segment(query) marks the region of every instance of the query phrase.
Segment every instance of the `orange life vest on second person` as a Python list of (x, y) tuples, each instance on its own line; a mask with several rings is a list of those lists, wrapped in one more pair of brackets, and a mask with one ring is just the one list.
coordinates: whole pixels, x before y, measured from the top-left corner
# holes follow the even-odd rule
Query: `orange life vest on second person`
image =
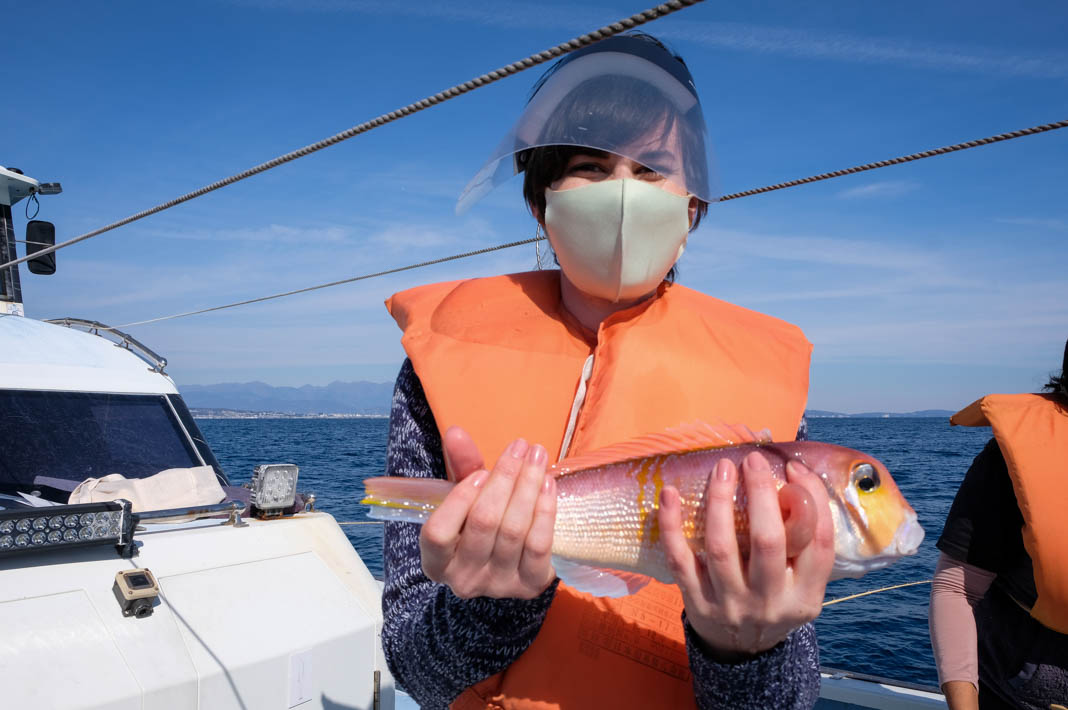
[[(793, 440), (806, 403), (810, 345), (796, 326), (720, 301), (678, 285), (662, 283), (656, 297), (607, 318), (594, 336), (583, 329), (561, 308), (559, 271), (543, 271), (418, 287), (392, 296), (386, 305), (404, 332), (402, 342), (420, 380), (440, 431), (457, 424), (469, 431), (490, 467), (517, 435), (545, 445), (554, 460), (561, 447), (585, 361), (593, 353), (593, 367), (568, 454), (577, 454), (695, 420), (744, 424), (755, 430), (769, 428), (776, 440)], [(453, 708), (506, 708), (510, 709), (695, 707), (681, 617), (683, 604), (677, 587), (653, 581), (637, 594), (619, 599), (596, 598), (561, 584), (535, 641), (508, 669), (468, 689), (454, 701)]]
[(1031, 394), (996, 394), (983, 397), (951, 417), (950, 423), (967, 426), (991, 426), (1008, 468), (1019, 508), (1024, 519), (1023, 538), (1025, 548), (1032, 560), (1038, 598), (1029, 613), (1046, 627), (1068, 635), (1068, 508), (1068, 410), (1051, 395)]

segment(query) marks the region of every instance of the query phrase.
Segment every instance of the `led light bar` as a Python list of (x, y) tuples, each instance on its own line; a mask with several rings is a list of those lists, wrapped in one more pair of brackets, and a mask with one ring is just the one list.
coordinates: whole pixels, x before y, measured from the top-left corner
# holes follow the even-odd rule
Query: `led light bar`
[(292, 464), (257, 465), (249, 486), (251, 490), (250, 501), (253, 508), (268, 515), (276, 515), (293, 505), (295, 501), (297, 480), (299, 470), (297, 466)]
[(122, 501), (53, 506), (0, 511), (0, 555), (109, 544), (119, 546), (127, 545), (132, 536), (133, 522), (131, 514), (131, 504), (127, 501)]

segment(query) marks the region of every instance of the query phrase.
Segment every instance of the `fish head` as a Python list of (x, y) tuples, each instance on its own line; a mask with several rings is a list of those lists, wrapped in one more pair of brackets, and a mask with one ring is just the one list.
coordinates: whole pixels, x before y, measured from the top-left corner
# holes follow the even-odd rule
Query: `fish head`
[(800, 458), (821, 477), (828, 490), (835, 533), (835, 563), (832, 578), (858, 576), (890, 564), (901, 557), (915, 553), (924, 537), (924, 531), (918, 522), (916, 513), (906, 500), (884, 464), (870, 455), (840, 446), (812, 442), (818, 448), (810, 453), (806, 451)]

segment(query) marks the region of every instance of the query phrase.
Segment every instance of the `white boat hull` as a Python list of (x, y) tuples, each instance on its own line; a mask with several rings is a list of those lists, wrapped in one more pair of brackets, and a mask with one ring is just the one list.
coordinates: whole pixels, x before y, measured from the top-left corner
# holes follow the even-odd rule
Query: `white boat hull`
[[(166, 526), (139, 534), (141, 554), (132, 560), (119, 559), (113, 548), (83, 549), (4, 558), (0, 563), (0, 673), (6, 679), (3, 707), (74, 710), (266, 710), (394, 707), (393, 684), (378, 643), (381, 621), (379, 588), (332, 517), (321, 512), (272, 521), (250, 521), (247, 527), (232, 527), (215, 521)], [(136, 566), (150, 568), (160, 584), (160, 598), (151, 617), (124, 617), (111, 588), (116, 572)]]

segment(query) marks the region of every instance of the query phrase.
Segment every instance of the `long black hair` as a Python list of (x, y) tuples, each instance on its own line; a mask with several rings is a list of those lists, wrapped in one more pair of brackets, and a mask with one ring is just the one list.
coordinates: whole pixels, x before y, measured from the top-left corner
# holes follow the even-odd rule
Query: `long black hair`
[(1052, 374), (1048, 383), (1044, 386), (1044, 390), (1053, 394), (1058, 397), (1065, 406), (1068, 406), (1068, 341), (1066, 341), (1062, 368), (1059, 374)]

